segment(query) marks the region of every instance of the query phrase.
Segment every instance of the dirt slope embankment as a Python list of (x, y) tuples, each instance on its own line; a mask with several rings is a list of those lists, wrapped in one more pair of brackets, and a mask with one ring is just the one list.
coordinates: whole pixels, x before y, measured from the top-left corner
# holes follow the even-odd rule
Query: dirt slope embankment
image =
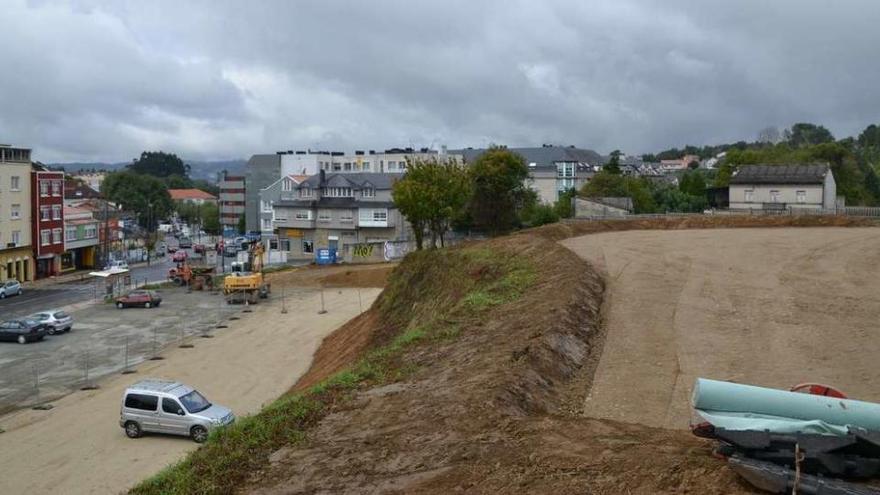
[[(465, 262), (468, 282), (449, 285), (449, 278), (462, 272), (449, 265), (449, 252), (427, 253), (420, 264), (408, 259), (392, 277), (391, 285), (374, 308), (378, 315), (372, 330), (360, 319), (333, 336), (370, 331), (372, 345), (380, 345), (395, 328), (430, 320), (442, 337), (427, 338), (402, 353), (392, 367), (401, 375), (376, 387), (362, 386), (346, 401), (337, 403), (309, 433), (301, 446), (283, 448), (271, 455), (269, 465), (237, 491), (244, 493), (275, 494), (302, 493), (628, 493), (678, 493), (687, 488), (702, 493), (746, 493), (710, 453), (707, 444), (686, 434), (581, 417), (582, 402), (602, 347), (600, 312), (604, 284), (597, 272), (571, 252), (537, 235), (520, 235), (462, 249), (479, 251), (506, 262), (489, 267), (473, 261)], [(471, 281), (504, 279), (503, 271), (520, 264), (530, 267), (535, 276), (517, 297), (502, 301), (475, 317), (463, 317), (457, 310), (464, 301), (482, 301)], [(397, 306), (389, 318), (390, 304)]]
[(708, 494), (753, 493), (710, 454), (710, 445), (684, 432), (583, 417), (583, 404), (604, 346), (600, 311), (605, 283), (597, 270), (555, 241), (577, 235), (616, 230), (836, 224), (857, 225), (866, 222), (831, 218), (736, 218), (561, 223), (495, 240), (440, 251), (413, 253), (389, 276), (388, 285), (371, 309), (326, 340), (309, 373), (294, 391), (253, 419), (213, 439), (187, 461), (140, 486), (136, 493), (564, 493), (699, 493)]

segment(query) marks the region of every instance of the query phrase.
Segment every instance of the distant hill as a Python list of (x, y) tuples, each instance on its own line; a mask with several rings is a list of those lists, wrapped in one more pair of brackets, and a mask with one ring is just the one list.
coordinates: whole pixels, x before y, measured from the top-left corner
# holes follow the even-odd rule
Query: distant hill
[[(184, 162), (190, 166), (190, 177), (193, 179), (200, 179), (212, 182), (216, 181), (218, 173), (225, 170), (231, 173), (243, 173), (247, 161), (243, 159), (237, 160), (199, 161), (184, 159)], [(67, 163), (47, 163), (46, 165), (53, 168), (61, 168), (70, 173), (74, 173), (80, 170), (96, 170), (113, 171), (121, 169), (127, 166), (131, 162), (119, 162), (115, 163), (99, 162), (71, 162)]]

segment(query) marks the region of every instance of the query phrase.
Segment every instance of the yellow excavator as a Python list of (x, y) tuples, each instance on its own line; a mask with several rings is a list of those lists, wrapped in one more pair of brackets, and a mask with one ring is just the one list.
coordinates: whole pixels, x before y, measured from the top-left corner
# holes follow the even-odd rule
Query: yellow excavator
[(261, 243), (255, 242), (248, 250), (248, 260), (244, 262), (232, 262), (232, 272), (224, 278), (223, 289), (228, 304), (241, 303), (256, 304), (258, 300), (267, 298), (270, 292), (270, 285), (263, 278), (263, 256), (264, 250)]

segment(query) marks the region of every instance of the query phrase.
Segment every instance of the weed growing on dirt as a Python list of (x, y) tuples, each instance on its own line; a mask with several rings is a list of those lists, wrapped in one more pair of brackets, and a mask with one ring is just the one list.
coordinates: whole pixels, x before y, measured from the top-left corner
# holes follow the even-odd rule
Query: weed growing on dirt
[(514, 301), (537, 279), (533, 267), (517, 254), (481, 248), (419, 252), (412, 254), (392, 275), (374, 310), (378, 311), (390, 330), (383, 343), (368, 352), (349, 368), (339, 372), (302, 393), (283, 396), (255, 415), (243, 418), (234, 425), (214, 432), (204, 445), (185, 459), (143, 482), (131, 491), (135, 494), (231, 494), (255, 472), (264, 467), (269, 454), (285, 445), (295, 445), (304, 440), (306, 429), (320, 419), (334, 403), (348, 399), (354, 390), (403, 378), (416, 371), (417, 365), (400, 359), (406, 350), (418, 344), (452, 339), (459, 335), (465, 323), (484, 317), (489, 308)]

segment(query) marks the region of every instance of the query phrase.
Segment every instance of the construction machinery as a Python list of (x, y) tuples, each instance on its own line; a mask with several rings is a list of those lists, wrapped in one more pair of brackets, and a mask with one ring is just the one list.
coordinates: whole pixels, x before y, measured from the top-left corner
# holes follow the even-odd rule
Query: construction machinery
[(199, 264), (191, 263), (188, 259), (181, 262), (177, 263), (176, 267), (169, 270), (169, 280), (175, 284), (181, 286), (186, 286), (194, 290), (208, 290), (213, 289), (213, 279), (216, 267), (205, 264)]
[(232, 272), (224, 278), (223, 288), (227, 303), (241, 303), (256, 304), (258, 300), (267, 298), (270, 292), (270, 285), (264, 279), (262, 271), (263, 267), (263, 256), (264, 250), (261, 243), (255, 241), (247, 251), (247, 262), (232, 262)]

